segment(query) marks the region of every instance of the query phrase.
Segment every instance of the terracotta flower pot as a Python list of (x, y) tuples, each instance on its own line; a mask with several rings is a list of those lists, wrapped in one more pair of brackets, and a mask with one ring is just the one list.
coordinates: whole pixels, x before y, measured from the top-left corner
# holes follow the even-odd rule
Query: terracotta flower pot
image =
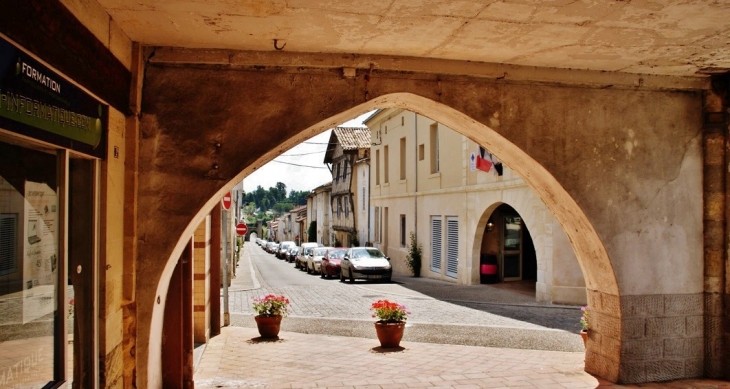
[(580, 333), (581, 336), (584, 344), (584, 347), (586, 347), (588, 334), (587, 330), (581, 330)]
[(399, 347), (399, 344), (402, 338), (405, 326), (405, 322), (387, 323), (375, 322), (376, 332), (382, 348), (394, 348)]
[(268, 316), (257, 315), (255, 318), (257, 324), (258, 330), (262, 338), (277, 338), (280, 328), (282, 317), (281, 315), (272, 316)]

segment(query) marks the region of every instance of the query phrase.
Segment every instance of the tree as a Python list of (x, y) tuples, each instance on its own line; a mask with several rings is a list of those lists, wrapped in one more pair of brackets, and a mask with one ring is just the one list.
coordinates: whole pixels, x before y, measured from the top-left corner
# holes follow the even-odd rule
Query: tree
[(273, 208), (276, 212), (280, 214), (285, 213), (290, 211), (294, 206), (292, 203), (288, 202), (279, 202), (275, 204)]

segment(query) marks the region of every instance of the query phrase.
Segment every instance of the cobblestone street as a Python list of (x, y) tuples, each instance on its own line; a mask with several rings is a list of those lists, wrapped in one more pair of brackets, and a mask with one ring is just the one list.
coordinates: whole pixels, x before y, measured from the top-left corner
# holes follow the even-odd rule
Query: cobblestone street
[[(291, 313), (287, 323), (304, 323), (308, 319), (323, 319), (345, 321), (365, 321), (371, 323), (370, 303), (379, 299), (390, 299), (405, 305), (412, 312), (408, 319), (409, 326), (420, 327), (428, 325), (465, 325), (473, 330), (477, 327), (483, 327), (485, 333), (490, 333), (489, 345), (501, 345), (495, 337), (498, 333), (508, 331), (510, 344), (514, 344), (514, 332), (506, 329), (517, 329), (528, 330), (526, 337), (531, 339), (524, 347), (563, 351), (583, 351), (583, 346), (578, 333), (579, 307), (535, 303), (534, 297), (497, 288), (490, 285), (476, 285), (468, 286), (421, 278), (394, 276), (392, 283), (374, 283), (370, 282), (342, 283), (335, 279), (324, 279), (295, 270), (292, 264), (279, 260), (253, 243), (246, 243), (237, 270), (237, 275), (229, 289), (230, 307), (235, 325), (253, 326), (253, 299), (270, 293), (286, 295), (291, 301)], [(261, 275), (263, 268), (265, 272), (274, 270), (279, 276), (275, 282)], [(545, 337), (545, 345), (536, 344), (535, 338)], [(305, 329), (309, 333), (321, 333), (313, 329)], [(560, 338), (561, 342), (553, 342), (556, 337)], [(445, 339), (435, 339), (439, 344)], [(288, 283), (278, 282), (287, 278)]]

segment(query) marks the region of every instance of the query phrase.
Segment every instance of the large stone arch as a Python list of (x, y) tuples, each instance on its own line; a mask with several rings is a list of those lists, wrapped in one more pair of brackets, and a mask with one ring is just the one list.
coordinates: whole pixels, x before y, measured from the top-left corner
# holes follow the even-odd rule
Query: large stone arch
[[(684, 157), (696, 142), (699, 129), (688, 125), (696, 119), (686, 107), (693, 107), (697, 94), (682, 92), (660, 92), (503, 83), (492, 79), (392, 72), (358, 72), (352, 77), (343, 77), (340, 70), (296, 68), (229, 68), (218, 66), (184, 66), (152, 62), (147, 68), (143, 92), (139, 163), (137, 298), (137, 376), (140, 387), (159, 387), (159, 351), (165, 293), (174, 262), (195, 226), (231, 186), (282, 152), (304, 140), (350, 118), (379, 107), (399, 107), (432, 117), (489, 149), (524, 178), (561, 223), (572, 244), (585, 275), (589, 298), (595, 311), (594, 342), (589, 343), (586, 370), (612, 380), (636, 381), (632, 376), (620, 376), (622, 353), (622, 317), (619, 276), (601, 239), (613, 239), (617, 227), (602, 205), (591, 202), (595, 195), (601, 200), (620, 191), (597, 178), (610, 162), (600, 154), (579, 169), (566, 163), (590, 161), (583, 152), (613, 143), (590, 132), (611, 133), (617, 124), (608, 118), (614, 116), (633, 125), (643, 125), (647, 114), (631, 114), (635, 104), (676, 108), (677, 114), (653, 118), (674, 132), (676, 143), (655, 143), (652, 152), (665, 157), (659, 170), (654, 165), (640, 166), (630, 159), (613, 161), (613, 168), (628, 175), (635, 168), (643, 178), (657, 179), (656, 197), (663, 197), (661, 191), (694, 165)], [(639, 148), (639, 139), (629, 139), (621, 152)], [(644, 291), (629, 281), (623, 288), (636, 295)], [(617, 175), (620, 190), (633, 184)], [(684, 228), (678, 215), (671, 215), (671, 221)], [(667, 164), (676, 175), (665, 177)], [(622, 210), (631, 219), (632, 206)], [(562, 100), (563, 106), (555, 106), (555, 100)]]

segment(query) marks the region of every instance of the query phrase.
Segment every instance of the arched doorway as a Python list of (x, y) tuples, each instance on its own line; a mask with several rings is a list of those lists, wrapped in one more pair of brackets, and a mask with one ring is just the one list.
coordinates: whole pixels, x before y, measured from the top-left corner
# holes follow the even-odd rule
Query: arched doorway
[(491, 213), (483, 230), (480, 249), (480, 283), (512, 283), (519, 284), (519, 289), (523, 291), (531, 291), (534, 296), (537, 277), (537, 258), (532, 237), (521, 215), (513, 208), (506, 204), (502, 204)]

